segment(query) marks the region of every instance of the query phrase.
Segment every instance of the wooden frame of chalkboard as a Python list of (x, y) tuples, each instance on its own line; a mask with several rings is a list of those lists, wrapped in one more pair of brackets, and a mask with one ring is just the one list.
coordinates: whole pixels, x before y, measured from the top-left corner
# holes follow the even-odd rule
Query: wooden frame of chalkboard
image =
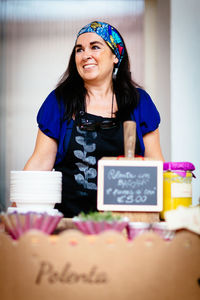
[(97, 202), (97, 209), (101, 211), (116, 211), (157, 212), (162, 211), (163, 207), (163, 161), (143, 160), (126, 159), (118, 160), (115, 158), (101, 158), (98, 163), (98, 179)]

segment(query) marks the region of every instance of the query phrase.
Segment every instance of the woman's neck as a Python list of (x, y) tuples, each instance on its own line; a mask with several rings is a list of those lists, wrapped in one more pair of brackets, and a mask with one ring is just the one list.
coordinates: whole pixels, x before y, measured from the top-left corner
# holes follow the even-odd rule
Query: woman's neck
[(87, 91), (86, 100), (86, 109), (85, 107), (86, 112), (96, 115), (102, 116), (105, 117), (114, 117), (114, 113), (113, 115), (112, 112), (115, 113), (117, 109), (117, 105), (115, 95), (114, 95), (112, 83), (109, 84), (105, 83), (104, 84), (100, 86), (99, 85), (93, 86), (95, 85), (89, 85), (85, 84), (85, 87)]
[(98, 101), (98, 99), (103, 98), (105, 99), (110, 96), (113, 92), (113, 88), (112, 81), (110, 82), (105, 82), (102, 84), (96, 84), (96, 85), (85, 83), (85, 87), (87, 91), (87, 97), (92, 101)]

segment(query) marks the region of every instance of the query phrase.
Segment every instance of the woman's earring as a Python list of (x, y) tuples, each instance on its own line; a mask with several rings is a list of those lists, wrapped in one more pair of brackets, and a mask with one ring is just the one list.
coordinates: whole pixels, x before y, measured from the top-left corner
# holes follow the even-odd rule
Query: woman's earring
[(113, 71), (113, 79), (115, 80), (117, 76), (118, 68), (115, 67)]

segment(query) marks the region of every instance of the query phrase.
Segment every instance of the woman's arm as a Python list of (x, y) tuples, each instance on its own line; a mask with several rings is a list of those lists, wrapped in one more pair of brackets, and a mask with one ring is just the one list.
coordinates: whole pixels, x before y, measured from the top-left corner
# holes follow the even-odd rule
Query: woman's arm
[(157, 130), (148, 133), (144, 135), (143, 139), (145, 147), (145, 155), (143, 156), (150, 158), (164, 161), (164, 157), (163, 157), (160, 144), (159, 129), (155, 129)]
[(55, 162), (57, 150), (57, 143), (55, 139), (51, 138), (46, 135), (39, 129), (38, 128), (38, 133), (36, 141), (36, 143), (34, 151), (32, 155), (26, 164), (24, 168), (24, 170), (30, 170), (47, 171), (51, 171), (53, 168)]

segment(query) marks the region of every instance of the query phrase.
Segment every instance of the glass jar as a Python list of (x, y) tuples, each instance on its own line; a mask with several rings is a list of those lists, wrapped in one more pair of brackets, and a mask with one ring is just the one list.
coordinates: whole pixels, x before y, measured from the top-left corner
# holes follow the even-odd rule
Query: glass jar
[(195, 168), (193, 164), (188, 162), (165, 162), (163, 168), (163, 210), (161, 213), (161, 219), (164, 219), (164, 215), (166, 211), (173, 210), (179, 206), (183, 206), (188, 207), (192, 204), (192, 177), (194, 176), (192, 172)]

